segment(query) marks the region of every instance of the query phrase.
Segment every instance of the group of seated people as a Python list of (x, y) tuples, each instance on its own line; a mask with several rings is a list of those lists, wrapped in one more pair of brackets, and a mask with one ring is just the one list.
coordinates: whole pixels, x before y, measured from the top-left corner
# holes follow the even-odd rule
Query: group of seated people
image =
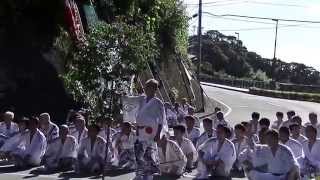
[[(303, 125), (301, 117), (296, 115), (294, 111), (287, 112), (287, 120), (283, 121), (284, 117), (283, 112), (277, 112), (275, 121), (271, 124), (270, 120), (266, 118), (260, 118), (260, 113), (254, 112), (251, 120), (242, 122), (231, 127), (229, 122), (225, 120), (223, 112), (216, 108), (216, 112), (212, 118), (206, 118), (202, 120), (203, 132), (196, 126), (198, 119), (188, 112), (183, 115), (183, 119), (171, 124), (169, 132), (163, 133), (160, 139), (157, 143), (158, 149), (159, 170), (162, 175), (180, 176), (195, 169), (197, 170), (196, 179), (206, 179), (210, 177), (229, 179), (233, 175), (243, 177), (247, 176), (250, 180), (276, 180), (284, 179), (293, 180), (318, 176), (320, 168), (320, 143), (318, 130), (320, 126), (317, 120), (317, 114), (310, 113), (309, 122)], [(43, 113), (37, 116), (19, 118), (16, 125), (14, 121), (14, 112), (7, 111), (2, 116), (3, 122), (0, 123), (0, 159), (6, 160), (21, 168), (26, 167), (43, 165), (45, 171), (73, 170), (80, 172), (100, 173), (106, 167), (110, 168), (135, 170), (136, 166), (135, 150), (137, 149), (135, 126), (130, 122), (122, 122), (117, 124), (110, 118), (98, 118), (95, 122), (87, 126), (85, 116), (79, 112), (69, 118), (69, 124), (58, 126), (51, 121), (49, 113)]]

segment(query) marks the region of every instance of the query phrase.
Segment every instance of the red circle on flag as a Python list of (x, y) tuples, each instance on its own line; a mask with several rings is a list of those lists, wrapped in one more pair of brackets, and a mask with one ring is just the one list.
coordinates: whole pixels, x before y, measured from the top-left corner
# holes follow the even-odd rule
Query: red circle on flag
[(146, 127), (145, 130), (147, 134), (152, 134), (153, 130), (151, 127)]

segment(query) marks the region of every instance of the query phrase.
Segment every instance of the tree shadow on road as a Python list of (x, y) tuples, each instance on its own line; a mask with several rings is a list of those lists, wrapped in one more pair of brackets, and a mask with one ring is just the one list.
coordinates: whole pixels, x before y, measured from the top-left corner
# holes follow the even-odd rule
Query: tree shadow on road
[(113, 170), (109, 170), (104, 173), (105, 176), (110, 177), (114, 177), (124, 175), (130, 173), (134, 172), (133, 171), (133, 170), (120, 169), (117, 169)]
[(6, 166), (0, 167), (0, 173), (13, 173), (21, 171), (25, 171), (30, 169), (32, 168), (18, 168), (13, 165), (9, 165), (11, 166)]

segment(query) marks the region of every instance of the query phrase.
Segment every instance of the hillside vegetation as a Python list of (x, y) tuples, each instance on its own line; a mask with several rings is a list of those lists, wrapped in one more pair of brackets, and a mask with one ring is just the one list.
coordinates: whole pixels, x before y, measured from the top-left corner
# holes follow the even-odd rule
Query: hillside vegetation
[[(287, 63), (278, 59), (274, 60), (261, 57), (259, 54), (247, 50), (242, 41), (233, 36), (227, 36), (215, 30), (210, 30), (203, 35), (202, 48), (203, 57), (202, 60), (202, 73), (209, 75), (213, 75), (216, 77), (231, 77), (254, 80), (268, 81), (273, 80), (277, 82), (297, 84), (314, 85), (320, 85), (320, 80), (319, 71), (312, 67), (306, 66), (305, 64), (292, 62), (293, 63)], [(189, 44), (188, 53), (197, 57), (198, 45), (197, 36), (191, 36), (189, 39)], [(197, 59), (195, 57), (192, 62), (197, 63)]]

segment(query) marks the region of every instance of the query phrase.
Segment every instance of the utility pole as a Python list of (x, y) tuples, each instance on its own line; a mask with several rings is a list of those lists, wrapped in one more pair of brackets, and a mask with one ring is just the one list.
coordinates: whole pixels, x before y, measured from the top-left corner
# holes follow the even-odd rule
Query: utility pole
[[(199, 0), (198, 20), (198, 41), (199, 45), (198, 54), (198, 61), (197, 74), (197, 78), (200, 84), (200, 71), (201, 72), (202, 54), (202, 0)], [(200, 85), (201, 101), (201, 107), (200, 112), (204, 112), (204, 105), (205, 103), (204, 98), (204, 94), (201, 84)]]
[(276, 21), (276, 25), (275, 38), (274, 51), (274, 55), (273, 59), (275, 62), (276, 59), (276, 55), (277, 43), (278, 29), (278, 25), (279, 19), (273, 19), (271, 20)]
[(239, 41), (240, 40), (239, 37), (239, 32), (235, 32), (235, 33), (237, 36), (237, 40)]
[(197, 77), (200, 82), (201, 61), (202, 63), (202, 0), (199, 0), (199, 4), (198, 17), (198, 42), (199, 46), (198, 53), (198, 60), (197, 73)]

